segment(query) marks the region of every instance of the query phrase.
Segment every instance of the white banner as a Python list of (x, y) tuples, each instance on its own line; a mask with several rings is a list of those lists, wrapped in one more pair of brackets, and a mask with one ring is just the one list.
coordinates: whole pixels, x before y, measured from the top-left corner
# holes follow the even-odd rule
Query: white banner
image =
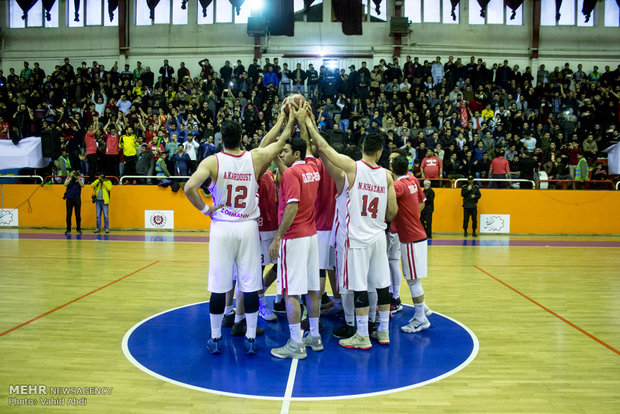
[(510, 233), (510, 214), (480, 214), (480, 233)]
[(0, 226), (18, 226), (18, 210), (16, 209), (0, 209)]
[(174, 210), (145, 210), (145, 228), (150, 229), (174, 229)]
[(42, 157), (41, 137), (28, 137), (19, 141), (18, 145), (14, 145), (11, 140), (0, 140), (0, 170), (24, 168), (42, 168), (48, 165), (49, 160)]

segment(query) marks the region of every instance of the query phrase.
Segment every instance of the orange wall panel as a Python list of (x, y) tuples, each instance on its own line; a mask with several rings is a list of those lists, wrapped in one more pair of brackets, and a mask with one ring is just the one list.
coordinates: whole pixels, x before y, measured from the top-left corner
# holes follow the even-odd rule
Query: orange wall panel
[[(496, 189), (481, 189), (482, 197), (478, 205), (478, 214), (511, 214), (511, 233), (574, 234), (620, 234), (620, 191), (522, 190)], [(109, 215), (111, 228), (144, 228), (144, 210), (174, 210), (174, 221), (176, 229), (208, 229), (211, 222), (190, 204), (182, 190), (174, 194), (169, 188), (153, 186), (116, 185), (112, 188)], [(65, 202), (62, 198), (65, 188), (61, 185), (50, 186), (1, 184), (3, 208), (19, 208), (19, 226), (46, 227), (65, 227)], [(459, 189), (440, 189), (435, 189), (436, 196), (433, 220), (433, 232), (462, 232), (462, 200)], [(82, 191), (82, 227), (95, 227), (95, 206), (91, 202), (92, 192), (88, 186)], [(212, 199), (206, 199), (210, 205)]]

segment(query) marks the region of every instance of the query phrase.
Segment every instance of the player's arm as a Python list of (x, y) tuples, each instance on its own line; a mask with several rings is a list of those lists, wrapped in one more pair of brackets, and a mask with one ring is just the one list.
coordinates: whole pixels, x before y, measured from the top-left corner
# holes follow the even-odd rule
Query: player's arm
[(260, 143), (258, 148), (265, 148), (270, 144), (276, 141), (279, 134), (284, 124), (285, 116), (279, 116), (276, 123), (263, 138)]
[(214, 177), (217, 172), (217, 160), (214, 154), (208, 157), (200, 163), (197, 169), (186, 183), (184, 187), (185, 194), (194, 207), (209, 217), (216, 211), (225, 205), (213, 206), (207, 206), (197, 191), (203, 183), (208, 179)]
[(306, 123), (311, 139), (316, 142), (320, 153), (323, 156), (334, 166), (343, 170), (348, 174), (355, 175), (356, 166), (355, 161), (349, 157), (346, 156), (335, 151), (320, 134), (313, 122), (310, 118), (306, 118)]
[(274, 237), (272, 244), (270, 245), (269, 252), (270, 257), (275, 260), (279, 257), (279, 249), (281, 240), (283, 236), (286, 232), (292, 223), (298, 211), (299, 203), (297, 202), (289, 202), (286, 206), (284, 211), (280, 225)]
[(267, 164), (268, 164), (278, 156), (282, 150), (285, 144), (287, 139), (289, 139), (293, 131), (294, 125), (294, 117), (289, 116), (287, 123), (278, 140), (270, 144), (263, 148), (257, 148), (251, 151), (253, 157), (256, 176), (258, 177)]
[(386, 213), (386, 221), (392, 221), (396, 216), (398, 212), (398, 208), (396, 194), (394, 187), (394, 181), (390, 173), (386, 170), (387, 181), (388, 187), (388, 195)]

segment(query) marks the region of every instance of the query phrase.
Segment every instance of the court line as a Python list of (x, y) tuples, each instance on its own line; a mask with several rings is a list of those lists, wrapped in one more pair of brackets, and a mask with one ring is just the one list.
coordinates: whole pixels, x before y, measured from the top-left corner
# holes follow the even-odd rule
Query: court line
[(70, 301), (51, 310), (32, 319), (10, 329), (2, 333), (0, 333), (0, 337), (5, 335), (28, 324), (46, 316), (71, 304), (78, 301), (111, 285), (118, 282), (143, 270), (160, 262), (156, 261), (145, 266), (109, 283), (83, 295)]
[(298, 363), (298, 359), (294, 358), (293, 357), (292, 361), (286, 388), (282, 406), (280, 414), (288, 414), (290, 408), (291, 400), (294, 384)]
[[(63, 260), (61, 261), (74, 260), (78, 261), (87, 260), (98, 261), (102, 260), (102, 257), (69, 257), (47, 256), (4, 256), (0, 255), (0, 259), (33, 260), (33, 259), (50, 260)], [(188, 260), (159, 259), (158, 262), (188, 263)], [(135, 263), (137, 259), (130, 259), (116, 258), (115, 256), (114, 261), (117, 262), (130, 262)], [(192, 263), (209, 263), (208, 259), (203, 261), (192, 260)]]
[(478, 266), (474, 265), (475, 268), (487, 275), (498, 282), (505, 286), (529, 301), (533, 303), (552, 315), (556, 317), (575, 329), (612, 351), (620, 356), (620, 351), (611, 346), (583, 329), (569, 321), (553, 311), (524, 294), (519, 291), (496, 277), (487, 272)]

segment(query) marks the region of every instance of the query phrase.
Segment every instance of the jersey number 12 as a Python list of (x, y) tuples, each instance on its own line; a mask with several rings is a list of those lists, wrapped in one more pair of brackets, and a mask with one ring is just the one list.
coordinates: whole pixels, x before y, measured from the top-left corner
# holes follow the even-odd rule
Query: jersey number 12
[(243, 186), (237, 186), (235, 189), (236, 196), (234, 198), (234, 204), (233, 206), (232, 201), (233, 185), (227, 185), (227, 197), (226, 206), (230, 207), (239, 208), (246, 208), (245, 198), (247, 197), (247, 187)]

